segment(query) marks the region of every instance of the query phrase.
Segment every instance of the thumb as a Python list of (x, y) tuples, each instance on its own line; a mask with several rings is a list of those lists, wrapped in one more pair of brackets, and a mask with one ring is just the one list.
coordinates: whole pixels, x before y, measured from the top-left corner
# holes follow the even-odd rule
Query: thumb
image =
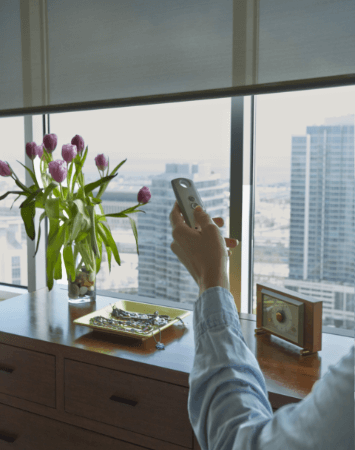
[(212, 220), (208, 214), (204, 211), (200, 205), (198, 205), (194, 210), (194, 217), (197, 223), (198, 222), (199, 223), (201, 227), (205, 226), (209, 224), (213, 224)]

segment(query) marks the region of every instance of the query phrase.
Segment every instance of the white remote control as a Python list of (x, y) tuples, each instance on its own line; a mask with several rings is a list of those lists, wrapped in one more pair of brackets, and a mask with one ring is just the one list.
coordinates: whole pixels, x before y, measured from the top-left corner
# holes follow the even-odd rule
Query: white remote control
[(174, 191), (175, 196), (184, 218), (186, 223), (192, 228), (195, 229), (195, 222), (193, 209), (194, 210), (198, 204), (204, 209), (205, 209), (201, 198), (192, 180), (185, 178), (176, 178), (171, 181), (172, 187)]

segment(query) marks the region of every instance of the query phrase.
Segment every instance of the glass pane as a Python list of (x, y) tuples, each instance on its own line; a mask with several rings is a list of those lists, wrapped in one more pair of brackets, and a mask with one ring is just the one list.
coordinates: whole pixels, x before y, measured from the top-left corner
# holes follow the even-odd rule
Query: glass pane
[(284, 287), (323, 301), (323, 325), (354, 330), (354, 284), (355, 264), (354, 215), (354, 142), (355, 86), (310, 91), (256, 96), (256, 169), (254, 243), (254, 278), (253, 313), (256, 314), (256, 283), (268, 282), (274, 285)]
[[(21, 197), (14, 203), (18, 195), (13, 194), (9, 194), (6, 198), (0, 201), (0, 227), (1, 231), (0, 252), (0, 283), (12, 284), (27, 287), (28, 283), (27, 272), (27, 236), (19, 207), (21, 203)], [(13, 118), (0, 118), (0, 126), (1, 144), (2, 148), (0, 156), (0, 160), (9, 163), (12, 169), (23, 184), (25, 184), (25, 169), (19, 162), (25, 164), (24, 117), (15, 117)], [(0, 196), (9, 191), (17, 191), (19, 190), (12, 177), (8, 177), (0, 176)]]
[[(119, 169), (117, 177), (111, 182), (102, 198), (105, 214), (121, 211), (137, 204), (137, 193), (141, 187), (148, 186), (153, 194), (150, 203), (140, 209), (147, 212), (129, 215), (137, 222), (140, 254), (138, 258), (133, 232), (127, 218), (107, 218), (121, 258), (121, 267), (112, 257), (110, 274), (106, 251), (104, 251), (100, 271), (97, 276), (97, 289), (128, 293), (192, 304), (198, 297), (198, 286), (170, 249), (172, 239), (169, 215), (175, 200), (170, 181), (180, 176), (193, 179), (200, 193), (209, 214), (213, 217), (219, 216), (224, 218), (225, 224), (221, 230), (224, 237), (229, 233), (230, 122), (230, 99), (215, 100), (122, 108), (94, 111), (55, 114), (51, 114), (51, 132), (58, 135), (58, 147), (54, 155), (54, 159), (61, 159), (61, 146), (70, 142), (76, 133), (82, 136), (90, 149), (84, 168), (85, 184), (100, 179), (94, 158), (103, 152), (110, 162), (110, 171), (126, 157), (128, 161)], [(68, 284), (64, 268), (63, 277), (57, 283)]]

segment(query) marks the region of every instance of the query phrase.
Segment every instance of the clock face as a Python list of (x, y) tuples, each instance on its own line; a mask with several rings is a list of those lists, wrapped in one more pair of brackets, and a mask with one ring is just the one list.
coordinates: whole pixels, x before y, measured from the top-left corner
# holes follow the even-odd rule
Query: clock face
[(303, 318), (304, 304), (298, 301), (274, 294), (271, 292), (267, 293), (267, 295), (263, 289), (262, 294), (262, 326), (269, 331), (287, 339), (299, 346), (303, 346)]

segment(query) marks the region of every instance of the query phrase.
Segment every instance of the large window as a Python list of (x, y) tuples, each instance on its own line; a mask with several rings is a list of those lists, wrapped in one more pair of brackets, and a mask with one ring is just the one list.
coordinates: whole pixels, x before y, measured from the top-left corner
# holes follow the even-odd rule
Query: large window
[[(198, 286), (169, 248), (172, 240), (169, 214), (175, 200), (170, 182), (173, 178), (184, 176), (194, 180), (210, 215), (224, 217), (223, 237), (230, 234), (230, 196), (243, 203), (242, 282), (242, 313), (246, 313), (249, 301), (252, 314), (256, 313), (256, 283), (266, 282), (293, 290), (323, 301), (323, 325), (345, 329), (354, 329), (354, 245), (354, 122), (355, 86), (310, 91), (260, 95), (248, 98), (244, 105), (244, 113), (235, 120), (230, 98), (80, 112), (50, 114), (50, 132), (58, 135), (58, 145), (53, 159), (62, 159), (61, 148), (77, 134), (82, 136), (90, 150), (84, 167), (85, 183), (100, 179), (94, 159), (97, 154), (103, 153), (110, 159), (110, 171), (124, 159), (128, 158), (101, 198), (105, 213), (118, 212), (137, 203), (137, 193), (142, 186), (148, 186), (153, 194), (150, 203), (143, 208), (147, 213), (133, 215), (138, 227), (140, 256), (136, 252), (135, 240), (128, 219), (107, 218), (121, 257), (120, 268), (113, 259), (110, 273), (104, 246), (101, 268), (97, 278), (98, 293), (131, 294), (183, 303), (190, 308), (198, 297)], [(2, 241), (0, 282), (27, 286), (27, 237), (17, 204), (10, 210), (13, 199), (9, 197), (1, 202)], [(25, 180), (25, 169), (15, 160), (24, 161), (24, 133), (23, 118), (1, 119), (0, 126), (5, 149), (11, 149), (0, 159), (7, 160), (20, 178)], [(254, 163), (254, 185), (251, 191), (244, 179), (243, 199), (230, 190), (231, 152), (240, 153), (244, 147), (244, 160)], [(245, 108), (254, 105), (255, 114), (254, 131), (247, 138), (246, 125), (252, 116)], [(0, 177), (0, 193), (13, 189), (14, 180)], [(249, 222), (249, 192), (253, 192), (254, 205), (253, 226)], [(33, 130), (35, 142), (41, 142), (43, 129), (39, 126), (41, 119)], [(66, 289), (67, 282), (64, 269), (58, 284)], [(244, 136), (241, 143), (230, 138), (238, 133)], [(252, 248), (254, 254), (245, 257)], [(252, 159), (252, 147), (256, 151)]]
[[(19, 206), (21, 203), (21, 197), (14, 203), (17, 196), (12, 194), (0, 201), (0, 282), (3, 283), (23, 286), (27, 286), (28, 282), (27, 273), (27, 237), (22, 217), (21, 216)], [(25, 156), (24, 121), (24, 117), (16, 117), (12, 118), (4, 118), (0, 119), (1, 152), (0, 160), (7, 161), (20, 180), (25, 184), (25, 169), (18, 161), (24, 164)], [(0, 176), (0, 196), (9, 191), (19, 190), (11, 177), (4, 177)]]
[[(229, 234), (230, 128), (231, 99), (210, 100), (71, 113), (52, 114), (50, 120), (50, 130), (58, 136), (58, 147), (53, 156), (61, 160), (61, 146), (69, 142), (76, 133), (82, 136), (90, 149), (84, 168), (85, 183), (100, 178), (93, 158), (103, 152), (110, 162), (110, 171), (121, 161), (127, 157), (127, 162), (121, 167), (116, 178), (111, 182), (102, 198), (102, 205), (106, 213), (118, 212), (137, 203), (137, 193), (142, 186), (148, 186), (153, 194), (150, 203), (143, 208), (147, 212), (130, 216), (137, 221), (140, 256), (136, 252), (135, 239), (128, 219), (107, 218), (120, 254), (121, 267), (112, 259), (111, 274), (109, 271), (106, 252), (104, 251), (102, 264), (97, 279), (97, 290), (106, 290), (117, 293), (127, 293), (193, 304), (198, 297), (198, 286), (170, 249), (172, 239), (169, 215), (175, 200), (170, 181), (180, 176), (193, 179), (201, 195), (207, 210), (212, 217), (221, 216), (226, 220), (222, 232), (225, 237)], [(66, 273), (57, 283), (67, 285)]]
[(341, 87), (328, 89), (256, 96), (256, 137), (254, 242), (253, 299), (253, 314), (256, 307), (255, 284), (266, 282), (287, 288), (323, 301), (323, 325), (348, 329), (354, 329), (355, 238), (354, 219), (354, 145), (355, 87)]

